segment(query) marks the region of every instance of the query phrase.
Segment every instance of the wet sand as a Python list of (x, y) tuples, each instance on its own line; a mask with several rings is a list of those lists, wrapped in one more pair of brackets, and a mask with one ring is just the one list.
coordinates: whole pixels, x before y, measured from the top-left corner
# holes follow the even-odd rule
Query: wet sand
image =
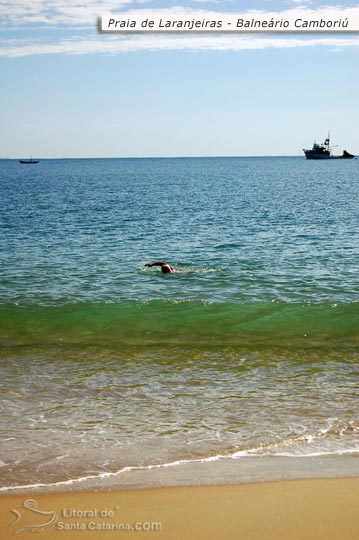
[(39, 540), (80, 540), (97, 539), (112, 540), (120, 538), (166, 540), (207, 540), (211, 539), (242, 540), (357, 540), (359, 536), (359, 478), (297, 480), (221, 486), (175, 487), (129, 490), (55, 493), (49, 494), (13, 495), (0, 497), (0, 536), (2, 540), (17, 538), (21, 540), (35, 536)]

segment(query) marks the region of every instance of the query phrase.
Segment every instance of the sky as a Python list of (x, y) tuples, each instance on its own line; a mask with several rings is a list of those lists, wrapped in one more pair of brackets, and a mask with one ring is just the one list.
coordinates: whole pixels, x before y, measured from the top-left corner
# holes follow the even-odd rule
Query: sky
[(139, 11), (142, 15), (160, 12), (170, 15), (178, 13), (193, 17), (230, 12), (248, 15), (255, 11), (284, 17), (288, 14), (332, 12), (334, 16), (343, 17), (359, 7), (359, 1), (263, 0), (244, 1), (228, 0), (0, 0), (0, 158), (37, 157), (41, 158), (96, 157), (244, 156), (267, 155), (303, 155), (302, 149), (310, 147), (315, 139), (322, 143), (330, 129), (332, 143), (338, 153), (344, 148), (359, 155), (358, 121), (359, 117), (359, 33), (291, 34), (140, 34), (132, 35), (99, 33), (97, 26), (97, 18), (106, 13), (129, 15)]

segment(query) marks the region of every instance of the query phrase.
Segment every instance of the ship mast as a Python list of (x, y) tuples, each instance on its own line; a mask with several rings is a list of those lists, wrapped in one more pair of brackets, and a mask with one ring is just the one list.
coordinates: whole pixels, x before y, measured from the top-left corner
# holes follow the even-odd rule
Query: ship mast
[(325, 140), (323, 145), (325, 146), (328, 151), (329, 151), (330, 143), (330, 131), (328, 131), (328, 135), (326, 139)]

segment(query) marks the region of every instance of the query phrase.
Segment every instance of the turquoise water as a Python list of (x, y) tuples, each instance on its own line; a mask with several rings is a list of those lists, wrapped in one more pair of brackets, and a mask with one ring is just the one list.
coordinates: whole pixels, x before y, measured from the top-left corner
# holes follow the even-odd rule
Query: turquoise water
[[(242, 455), (310, 455), (355, 454), (359, 452), (358, 383), (359, 299), (358, 265), (359, 257), (359, 160), (311, 162), (301, 158), (247, 158), (42, 160), (38, 165), (22, 166), (15, 160), (0, 161), (1, 238), (0, 243), (0, 342), (2, 446), (0, 475), (4, 486), (55, 482), (137, 466), (227, 455), (240, 460)], [(184, 272), (165, 276), (156, 268), (143, 267), (151, 260), (165, 260)]]

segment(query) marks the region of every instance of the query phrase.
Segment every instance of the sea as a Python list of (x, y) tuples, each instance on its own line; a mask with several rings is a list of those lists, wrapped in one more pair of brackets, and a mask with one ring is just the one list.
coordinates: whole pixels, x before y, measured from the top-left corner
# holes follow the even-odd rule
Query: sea
[[(42, 159), (38, 165), (20, 165), (17, 160), (0, 160), (0, 419), (0, 490), (116, 487), (238, 482), (306, 476), (359, 476), (359, 160), (308, 161), (303, 157), (279, 157), (96, 159)], [(150, 261), (166, 261), (182, 272), (164, 275), (159, 267), (145, 267)]]

